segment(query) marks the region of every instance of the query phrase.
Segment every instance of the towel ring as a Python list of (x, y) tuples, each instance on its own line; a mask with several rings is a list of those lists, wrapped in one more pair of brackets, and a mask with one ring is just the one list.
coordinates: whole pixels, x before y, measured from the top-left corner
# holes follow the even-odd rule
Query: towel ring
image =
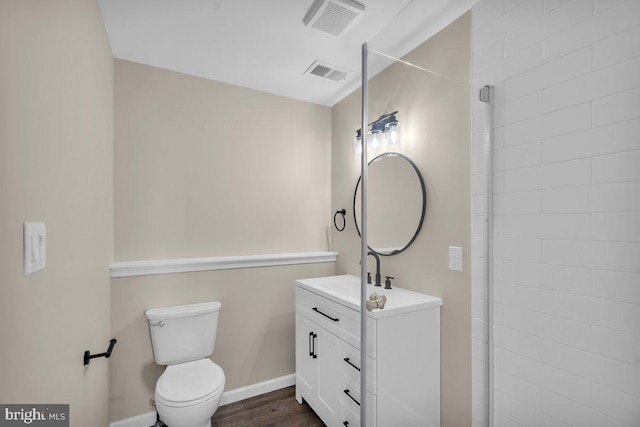
[[(334, 227), (340, 232), (344, 230), (346, 225), (346, 221), (345, 217), (346, 213), (346, 209), (342, 209), (335, 212), (333, 220), (334, 224)], [(342, 214), (343, 224), (341, 228), (339, 227), (338, 226), (336, 222), (336, 218), (338, 214)]]

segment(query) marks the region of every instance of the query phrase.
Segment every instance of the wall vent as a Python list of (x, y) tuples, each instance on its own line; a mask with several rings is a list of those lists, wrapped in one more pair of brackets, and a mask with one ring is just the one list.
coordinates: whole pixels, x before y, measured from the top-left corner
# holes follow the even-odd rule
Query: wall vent
[(365, 12), (365, 6), (353, 0), (315, 0), (305, 15), (303, 19), (304, 24), (336, 36), (340, 36), (357, 21), (357, 19)]
[(336, 81), (341, 81), (345, 79), (350, 72), (348, 70), (340, 69), (336, 67), (320, 61), (316, 61), (308, 67), (304, 74), (310, 74), (329, 79)]

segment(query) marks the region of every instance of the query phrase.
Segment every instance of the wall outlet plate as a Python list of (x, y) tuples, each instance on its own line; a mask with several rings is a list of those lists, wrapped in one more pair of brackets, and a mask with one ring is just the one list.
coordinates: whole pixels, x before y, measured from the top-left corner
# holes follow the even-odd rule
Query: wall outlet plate
[(46, 227), (44, 223), (24, 223), (23, 231), (24, 241), (24, 276), (29, 275), (46, 267)]
[(461, 247), (455, 247), (449, 246), (449, 269), (453, 271), (463, 271), (463, 253)]

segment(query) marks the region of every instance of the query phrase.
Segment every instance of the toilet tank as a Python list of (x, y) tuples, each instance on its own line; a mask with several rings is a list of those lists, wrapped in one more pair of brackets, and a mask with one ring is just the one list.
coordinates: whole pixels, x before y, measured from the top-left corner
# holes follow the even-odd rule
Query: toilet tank
[(172, 365), (206, 358), (213, 353), (215, 343), (219, 311), (221, 306), (218, 301), (149, 309), (145, 313), (148, 320), (155, 362), (160, 365)]

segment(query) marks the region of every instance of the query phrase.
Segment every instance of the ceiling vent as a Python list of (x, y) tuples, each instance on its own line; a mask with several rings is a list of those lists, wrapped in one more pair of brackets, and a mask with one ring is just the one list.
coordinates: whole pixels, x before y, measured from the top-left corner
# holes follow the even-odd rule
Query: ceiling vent
[(335, 36), (341, 36), (348, 28), (352, 26), (365, 11), (365, 6), (353, 0), (315, 0), (302, 20), (306, 26), (311, 26)]
[(345, 79), (350, 72), (319, 61), (315, 61), (305, 72), (305, 74), (310, 74), (329, 79), (336, 81), (341, 81)]

